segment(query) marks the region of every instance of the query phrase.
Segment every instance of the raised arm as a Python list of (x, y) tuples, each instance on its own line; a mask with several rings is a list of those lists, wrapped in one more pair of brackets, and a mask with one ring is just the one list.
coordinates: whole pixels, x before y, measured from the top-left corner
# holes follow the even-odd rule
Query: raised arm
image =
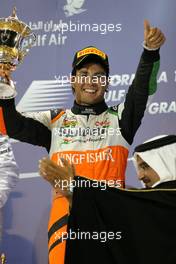
[(158, 28), (154, 28), (150, 27), (149, 22), (145, 20), (144, 23), (144, 50), (141, 57), (137, 70), (135, 77), (132, 84), (129, 89), (124, 103), (118, 106), (119, 120), (120, 125), (122, 134), (129, 144), (132, 144), (135, 134), (141, 123), (142, 118), (143, 118), (149, 96), (155, 93), (157, 86), (157, 75), (159, 68), (160, 62), (159, 49), (164, 42), (165, 42), (165, 38), (163, 33)]
[(50, 115), (50, 111), (43, 112), (39, 112), (35, 114), (33, 113), (32, 117), (28, 117), (18, 112), (15, 107), (14, 99), (10, 99), (4, 100), (5, 99), (0, 99), (0, 133), (7, 135), (15, 139), (35, 145), (42, 146), (46, 148), (49, 152), (51, 140), (51, 132), (48, 127)]

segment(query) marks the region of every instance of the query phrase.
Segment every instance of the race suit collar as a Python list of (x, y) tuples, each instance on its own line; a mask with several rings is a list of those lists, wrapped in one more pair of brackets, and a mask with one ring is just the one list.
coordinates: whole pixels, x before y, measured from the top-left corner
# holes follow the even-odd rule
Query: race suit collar
[(71, 107), (71, 111), (75, 114), (87, 115), (91, 114), (94, 115), (98, 115), (107, 110), (108, 108), (108, 107), (104, 100), (102, 102), (95, 104), (91, 106), (85, 106), (77, 104), (75, 100), (74, 103), (74, 104), (72, 108)]

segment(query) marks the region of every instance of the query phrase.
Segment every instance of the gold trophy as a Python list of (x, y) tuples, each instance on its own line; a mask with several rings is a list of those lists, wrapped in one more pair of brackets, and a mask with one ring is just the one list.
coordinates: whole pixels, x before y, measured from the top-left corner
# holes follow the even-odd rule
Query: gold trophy
[(6, 18), (0, 18), (0, 99), (9, 99), (15, 97), (16, 91), (14, 84), (10, 77), (11, 74), (22, 61), (33, 45), (36, 39), (35, 35), (27, 24), (19, 20), (16, 14), (16, 6), (13, 9), (12, 15)]

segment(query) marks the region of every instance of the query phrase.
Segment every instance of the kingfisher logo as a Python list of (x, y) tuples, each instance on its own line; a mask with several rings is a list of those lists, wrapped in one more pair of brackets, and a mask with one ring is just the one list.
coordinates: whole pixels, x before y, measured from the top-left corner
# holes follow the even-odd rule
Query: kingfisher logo
[(85, 0), (68, 0), (66, 1), (67, 3), (63, 8), (64, 12), (66, 16), (66, 17), (70, 17), (74, 15), (76, 15), (82, 13), (86, 11), (87, 10), (82, 8), (85, 2)]

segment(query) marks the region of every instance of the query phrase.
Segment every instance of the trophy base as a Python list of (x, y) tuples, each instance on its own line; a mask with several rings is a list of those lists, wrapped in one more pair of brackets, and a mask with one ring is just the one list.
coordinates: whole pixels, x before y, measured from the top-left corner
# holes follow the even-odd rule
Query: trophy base
[(2, 83), (0, 81), (0, 99), (5, 99), (3, 100), (7, 99), (11, 99), (14, 98), (17, 94), (17, 93), (14, 87), (13, 87), (8, 84)]

